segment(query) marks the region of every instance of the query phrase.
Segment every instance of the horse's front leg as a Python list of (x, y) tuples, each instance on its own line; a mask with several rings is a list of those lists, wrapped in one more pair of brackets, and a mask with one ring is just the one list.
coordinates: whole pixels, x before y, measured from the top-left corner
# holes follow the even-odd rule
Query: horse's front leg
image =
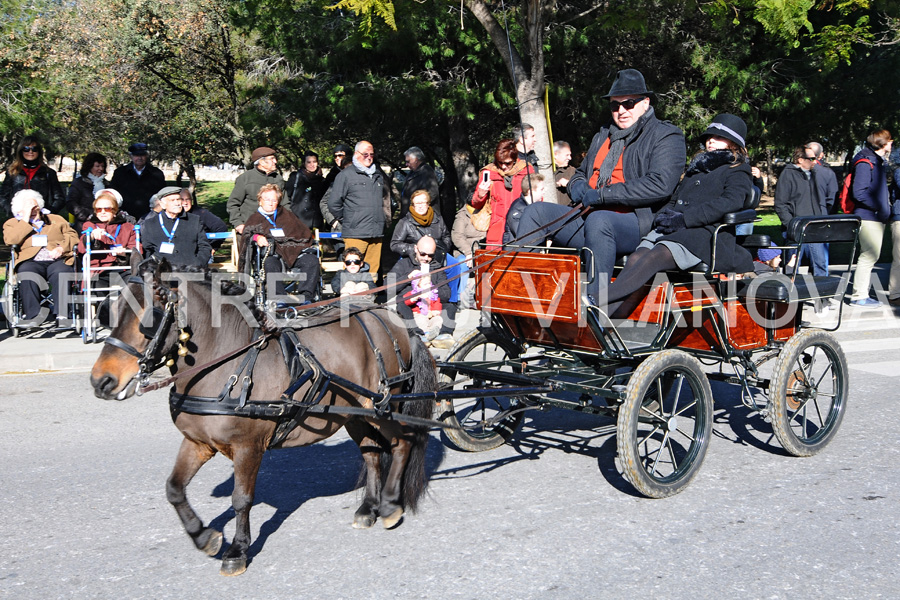
[(381, 495), (381, 470), (380, 457), (382, 450), (377, 441), (377, 433), (369, 424), (363, 421), (348, 421), (344, 426), (350, 436), (357, 444), (362, 454), (365, 465), (366, 473), (365, 493), (363, 501), (355, 513), (352, 527), (359, 529), (370, 528), (376, 522), (378, 515), (378, 507)]
[(190, 505), (186, 496), (186, 487), (193, 477), (203, 465), (215, 455), (215, 450), (203, 445), (184, 439), (182, 443), (172, 472), (167, 481), (166, 489), (168, 501), (172, 504), (183, 524), (185, 530), (192, 539), (196, 547), (211, 556), (217, 555), (221, 547), (223, 537), (221, 532), (204, 526), (202, 522)]
[(247, 555), (251, 539), (249, 514), (253, 504), (256, 481), (264, 450), (253, 443), (248, 445), (236, 448), (232, 458), (234, 466), (234, 489), (232, 497), (236, 529), (234, 539), (224, 555), (220, 573), (229, 576), (239, 575), (246, 570), (248, 559)]

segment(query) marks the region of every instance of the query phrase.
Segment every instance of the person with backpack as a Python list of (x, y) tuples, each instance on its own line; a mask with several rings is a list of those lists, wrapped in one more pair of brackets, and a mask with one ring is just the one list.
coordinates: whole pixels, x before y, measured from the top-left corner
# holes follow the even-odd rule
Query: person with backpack
[(891, 196), (892, 196), (891, 225), (892, 251), (892, 260), (889, 278), (889, 303), (893, 306), (900, 306), (900, 148), (892, 150), (889, 159), (889, 163), (892, 173)]
[(892, 149), (892, 140), (890, 132), (885, 129), (878, 129), (869, 134), (863, 148), (854, 157), (851, 163), (851, 183), (850, 190), (854, 204), (853, 213), (862, 219), (859, 236), (860, 252), (854, 277), (851, 306), (866, 308), (881, 308), (882, 302), (869, 297), (871, 271), (880, 254), (884, 235), (885, 225), (891, 218), (891, 208), (886, 175), (886, 160)]

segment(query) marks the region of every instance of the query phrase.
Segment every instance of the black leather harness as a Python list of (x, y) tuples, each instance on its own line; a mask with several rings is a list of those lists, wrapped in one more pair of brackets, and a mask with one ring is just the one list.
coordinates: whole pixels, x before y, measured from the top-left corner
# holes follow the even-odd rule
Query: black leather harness
[[(287, 328), (282, 330), (278, 339), (291, 382), (278, 399), (271, 401), (248, 401), (253, 381), (252, 376), (258, 356), (267, 339), (258, 330), (254, 330), (254, 338), (259, 338), (260, 343), (250, 348), (235, 373), (230, 376), (218, 397), (203, 397), (176, 392), (174, 388), (170, 390), (169, 401), (173, 420), (180, 414), (236, 416), (277, 420), (276, 429), (268, 448), (279, 446), (308, 414), (376, 417), (414, 425), (443, 426), (440, 422), (392, 412), (390, 408), (392, 396), (391, 388), (412, 378), (411, 361), (404, 361), (399, 343), (392, 335), (384, 320), (376, 314), (369, 312), (392, 340), (400, 371), (397, 375), (389, 376), (381, 350), (377, 346), (369, 329), (359, 314), (352, 315), (360, 326), (375, 357), (379, 375), (379, 389), (374, 392), (325, 369), (311, 351), (300, 342), (295, 329)], [(324, 406), (320, 404), (331, 384), (373, 400), (373, 408)], [(301, 399), (294, 399), (294, 395), (306, 384), (310, 384)], [(240, 394), (233, 396), (232, 392), (238, 381), (242, 382)]]

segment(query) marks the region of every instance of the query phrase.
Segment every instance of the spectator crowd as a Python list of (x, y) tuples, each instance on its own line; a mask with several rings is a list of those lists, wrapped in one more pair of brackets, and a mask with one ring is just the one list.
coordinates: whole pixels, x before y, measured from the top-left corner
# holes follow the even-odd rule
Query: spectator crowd
[[(306, 152), (298, 169), (283, 178), (276, 149), (263, 145), (252, 151), (250, 168), (238, 176), (226, 205), (229, 224), (235, 233), (240, 270), (255, 268), (275, 277), (271, 290), (279, 306), (315, 302), (319, 292), (320, 267), (315, 230), (340, 232), (341, 267), (330, 284), (336, 295), (369, 302), (377, 285), (400, 281), (387, 293), (411, 328), (435, 348), (451, 348), (457, 309), (473, 307), (474, 279), (464, 275), (452, 296), (445, 267), (458, 261), (470, 266), (477, 243), (537, 251), (549, 244), (591, 250), (594, 274), (588, 278), (586, 299), (617, 315), (628, 314), (642, 285), (660, 270), (689, 269), (712, 258), (712, 231), (725, 214), (742, 208), (760, 174), (747, 157), (747, 126), (738, 115), (717, 114), (698, 140), (700, 150), (689, 157), (683, 131), (656, 115), (655, 96), (638, 70), (626, 69), (619, 72), (606, 95), (610, 114), (579, 161), (566, 141), (553, 142), (553, 171), (542, 173), (535, 155), (535, 128), (522, 122), (496, 144), (492, 161), (480, 170), (476, 187), (449, 223), (442, 216), (439, 176), (419, 146), (403, 152), (408, 171), (396, 190), (377, 162), (376, 149), (369, 141), (336, 145), (326, 174), (316, 152)], [(37, 136), (22, 138), (0, 188), (0, 213), (9, 215), (3, 226), (4, 243), (14, 246), (16, 272), (31, 274), (19, 283), (25, 321), (36, 320), (42, 300), (38, 278), (48, 281), (57, 308), (60, 275), (73, 267), (77, 253), (97, 250), (96, 271), (124, 263), (131, 248), (179, 265), (207, 268), (220, 241), (207, 235), (228, 231), (226, 223), (198, 204), (191, 190), (167, 185), (162, 171), (151, 163), (148, 145), (137, 141), (128, 147), (130, 162), (116, 168), (108, 180), (108, 159), (97, 151), (85, 154), (79, 171), (65, 194)], [(889, 225), (894, 247), (888, 302), (900, 306), (900, 157), (893, 150), (890, 132), (881, 128), (872, 131), (851, 161), (846, 193), (825, 158), (825, 147), (815, 140), (796, 147), (775, 188), (775, 211), (785, 231), (794, 218), (849, 210), (861, 218), (860, 254), (850, 304), (867, 309), (882, 305), (870, 296), (872, 268), (880, 253), (885, 229)], [(783, 269), (790, 272), (806, 262), (815, 276), (829, 275), (828, 244), (807, 244), (801, 256), (765, 248), (753, 256), (735, 241), (744, 230), (719, 235), (715, 252), (721, 271), (741, 273)], [(630, 257), (618, 277), (611, 282), (614, 265), (624, 257)], [(297, 284), (288, 284), (283, 275), (289, 271)]]

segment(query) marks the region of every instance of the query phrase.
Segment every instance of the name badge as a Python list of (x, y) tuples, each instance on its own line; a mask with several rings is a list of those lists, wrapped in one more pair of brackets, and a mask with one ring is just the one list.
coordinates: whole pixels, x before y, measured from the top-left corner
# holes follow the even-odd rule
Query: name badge
[(270, 233), (273, 237), (277, 238), (281, 238), (285, 236), (284, 232), (282, 228), (272, 228), (270, 229)]
[(32, 246), (37, 247), (46, 247), (48, 244), (48, 240), (47, 235), (38, 235), (36, 234), (31, 237), (32, 242)]
[(170, 242), (162, 242), (159, 247), (159, 252), (165, 254), (170, 254), (174, 253), (174, 243)]

